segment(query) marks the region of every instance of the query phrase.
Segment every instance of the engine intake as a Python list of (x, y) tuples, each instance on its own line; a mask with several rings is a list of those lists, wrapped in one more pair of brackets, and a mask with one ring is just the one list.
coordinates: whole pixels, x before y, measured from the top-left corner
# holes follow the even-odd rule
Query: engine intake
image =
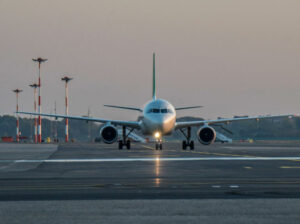
[(111, 144), (117, 141), (118, 137), (118, 132), (116, 128), (114, 126), (110, 125), (107, 125), (103, 127), (100, 131), (100, 135), (104, 143)]
[(208, 126), (204, 126), (199, 129), (197, 134), (199, 142), (204, 145), (209, 145), (213, 143), (215, 141), (216, 137), (216, 133), (214, 129), (212, 127)]

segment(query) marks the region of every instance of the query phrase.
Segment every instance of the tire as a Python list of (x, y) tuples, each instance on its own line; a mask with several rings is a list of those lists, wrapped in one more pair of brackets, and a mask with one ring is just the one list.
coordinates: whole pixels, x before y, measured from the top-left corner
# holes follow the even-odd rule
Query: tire
[(119, 150), (122, 150), (123, 146), (123, 142), (121, 140), (117, 143), (119, 143), (118, 146)]
[(191, 141), (190, 144), (190, 150), (194, 150), (194, 141)]
[(159, 144), (159, 149), (162, 150), (162, 143)]
[(155, 149), (158, 150), (158, 144), (156, 142), (155, 147)]
[(126, 142), (126, 146), (128, 150), (132, 147), (131, 146), (130, 142), (131, 144), (130, 140), (127, 140)]
[(184, 142), (183, 140), (182, 145), (182, 149), (185, 150), (186, 150), (187, 145), (185, 140)]

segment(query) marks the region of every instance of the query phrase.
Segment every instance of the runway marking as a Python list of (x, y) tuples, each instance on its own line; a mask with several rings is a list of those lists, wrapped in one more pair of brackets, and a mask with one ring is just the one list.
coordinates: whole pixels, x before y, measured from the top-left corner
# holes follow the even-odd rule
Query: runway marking
[(219, 153), (207, 152), (200, 152), (192, 151), (192, 153), (195, 153), (208, 155), (223, 156), (229, 156), (234, 157), (232, 156), (237, 157), (254, 157), (249, 155), (232, 154)]
[[(159, 155), (157, 155), (153, 154), (155, 155), (143, 156), (143, 158), (155, 158), (156, 161), (159, 157)], [(139, 156), (128, 156), (128, 158), (142, 158)], [(168, 155), (168, 157), (179, 157), (179, 155)]]
[(1, 167), (0, 166), (0, 170), (3, 170), (13, 166), (14, 164), (15, 166), (15, 162), (11, 163), (8, 164), (8, 165)]
[(244, 168), (250, 170), (248, 169), (253, 169), (253, 168), (249, 166), (245, 166)]
[[(140, 145), (143, 147), (147, 149), (150, 149), (156, 151), (160, 151), (162, 150), (157, 150), (153, 147), (148, 146), (144, 145)], [(176, 150), (167, 149), (163, 149), (163, 151), (166, 151), (164, 152), (168, 151), (175, 152)]]
[(269, 150), (276, 149), (283, 149), (281, 148), (288, 149), (299, 149), (299, 147), (297, 146), (274, 146), (276, 145), (272, 146), (260, 146), (251, 145), (247, 146), (225, 146), (221, 148), (228, 149), (250, 149), (248, 148), (255, 149), (261, 149), (265, 150), (264, 149), (268, 150), (271, 149)]
[(280, 168), (285, 169), (300, 169), (300, 166), (280, 166)]
[(155, 148), (143, 145), (140, 145), (143, 147), (147, 149), (155, 150)]
[[(103, 188), (112, 186), (113, 187), (132, 187), (133, 185), (130, 185), (122, 183), (105, 184), (101, 183), (94, 183), (88, 184), (77, 183), (73, 184), (64, 184), (48, 185), (50, 184), (44, 185), (12, 185), (0, 186), (0, 191), (4, 191), (27, 190), (50, 190), (57, 189), (55, 190), (78, 189), (82, 189), (83, 188), (88, 189)], [(227, 186), (229, 188), (239, 188), (247, 184), (264, 185), (277, 185), (288, 184), (299, 185), (300, 181), (242, 181), (240, 185), (231, 185), (227, 182), (229, 181), (222, 182), (218, 181), (214, 182), (209, 182), (187, 183), (183, 183), (183, 185), (191, 185), (201, 186), (210, 185), (211, 187), (212, 188), (217, 189), (224, 188)], [(154, 183), (150, 184), (146, 183), (139, 183), (139, 186), (155, 186)], [(232, 187), (229, 186), (234, 186)]]
[(300, 157), (183, 157), (175, 158), (163, 157), (155, 156), (157, 157), (148, 158), (144, 157), (136, 158), (106, 158), (84, 159), (41, 159), (11, 160), (0, 160), (0, 163), (6, 163), (10, 162), (19, 163), (83, 163), (104, 162), (133, 162), (142, 161), (146, 162), (167, 161), (277, 161), (279, 160), (292, 161), (296, 159), (300, 159)]

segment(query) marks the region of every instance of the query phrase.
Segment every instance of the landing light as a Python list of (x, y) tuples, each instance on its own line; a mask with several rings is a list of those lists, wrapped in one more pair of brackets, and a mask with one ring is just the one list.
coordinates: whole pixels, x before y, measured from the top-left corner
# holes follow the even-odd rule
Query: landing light
[(160, 133), (159, 132), (155, 132), (154, 136), (157, 140), (160, 136)]

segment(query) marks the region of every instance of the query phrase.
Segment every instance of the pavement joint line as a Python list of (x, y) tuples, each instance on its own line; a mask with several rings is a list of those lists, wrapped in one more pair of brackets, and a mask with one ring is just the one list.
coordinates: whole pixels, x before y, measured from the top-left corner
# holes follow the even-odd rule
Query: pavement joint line
[(300, 166), (280, 166), (281, 169), (300, 169)]
[(135, 161), (153, 162), (158, 160), (163, 161), (244, 161), (278, 161), (283, 160), (288, 161), (292, 161), (296, 159), (300, 159), (300, 157), (179, 157), (175, 158), (165, 157), (160, 157), (160, 155), (149, 158), (144, 157), (130, 158), (104, 158), (82, 159), (77, 158), (71, 159), (34, 159), (12, 160), (0, 160), (0, 163), (14, 162), (15, 163), (77, 163), (84, 162), (82, 163), (95, 162), (137, 162)]

